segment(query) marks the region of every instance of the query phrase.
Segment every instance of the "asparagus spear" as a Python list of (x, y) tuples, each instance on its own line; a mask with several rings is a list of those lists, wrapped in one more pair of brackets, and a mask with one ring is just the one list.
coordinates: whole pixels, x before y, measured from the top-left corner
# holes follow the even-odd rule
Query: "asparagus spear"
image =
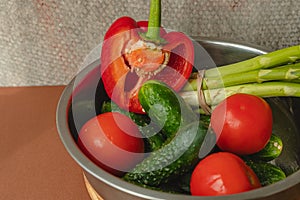
[[(240, 62), (216, 68), (209, 69), (205, 71), (202, 84), (203, 85), (199, 86), (199, 80), (191, 80), (189, 85), (188, 83), (181, 93), (186, 102), (193, 106), (199, 106), (199, 87), (201, 87), (202, 95), (204, 97), (206, 104), (212, 107), (216, 105), (229, 96), (236, 93), (244, 93), (251, 94), (263, 97), (282, 96), (291, 96), (300, 97), (300, 61), (300, 45), (279, 50), (265, 54)], [(192, 75), (192, 79), (196, 79)]]
[[(299, 63), (289, 64), (279, 67), (268, 69), (261, 69), (240, 73), (229, 74), (222, 77), (221, 76), (209, 77), (204, 78), (203, 81), (202, 89), (212, 89), (219, 88), (248, 83), (260, 83), (268, 81), (280, 80), (291, 81), (291, 80), (300, 81), (300, 61)], [(184, 91), (195, 90), (197, 89), (197, 81), (196, 76), (194, 73), (188, 83), (183, 89)]]
[[(253, 83), (249, 84), (244, 84), (233, 86), (208, 90), (202, 90), (207, 104), (211, 106), (217, 105), (220, 102), (227, 97), (236, 93), (244, 93), (256, 95), (262, 97), (286, 96), (300, 97), (300, 83), (286, 82), (279, 81), (277, 82)], [(180, 94), (186, 102), (192, 106), (199, 106), (198, 97), (198, 91), (184, 91), (180, 93)]]
[(222, 76), (222, 77), (229, 74), (237, 73), (241, 73), (254, 70), (271, 68), (277, 66), (283, 65), (288, 63), (292, 63), (300, 59), (300, 45), (296, 45), (298, 46), (294, 46), (286, 48), (285, 48), (255, 57), (254, 58), (224, 66), (218, 68), (214, 68), (206, 70), (205, 75), (205, 77), (212, 77), (218, 75)]

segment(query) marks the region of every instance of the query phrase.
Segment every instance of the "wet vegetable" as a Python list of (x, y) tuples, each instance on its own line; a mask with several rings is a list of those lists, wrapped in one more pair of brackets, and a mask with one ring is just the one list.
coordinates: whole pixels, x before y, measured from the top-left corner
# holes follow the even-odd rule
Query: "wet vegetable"
[(131, 169), (144, 158), (144, 143), (141, 135), (136, 125), (126, 116), (117, 112), (109, 112), (107, 113), (101, 114), (91, 119), (83, 125), (78, 136), (78, 145), (85, 154), (93, 161), (102, 168), (117, 176), (122, 176), (126, 172)]
[(250, 167), (246, 165), (242, 159), (234, 154), (226, 152), (217, 152), (219, 153), (214, 153), (201, 160), (195, 168), (192, 174), (190, 182), (190, 186), (191, 194), (195, 196), (213, 196), (233, 194), (248, 191), (257, 188), (261, 187), (259, 180), (256, 175)]
[(273, 125), (272, 111), (268, 103), (263, 99), (254, 95), (244, 94), (236, 94), (227, 98), (219, 104), (213, 111), (211, 117), (211, 126), (217, 136), (217, 146), (224, 151), (226, 151), (241, 155), (247, 155), (256, 153), (264, 148), (268, 142), (272, 134), (272, 123)]
[(207, 132), (207, 129), (200, 123), (196, 121), (185, 126), (181, 128), (173, 139), (167, 144), (157, 151), (154, 152), (146, 158), (140, 163), (131, 171), (124, 175), (124, 180), (125, 180), (138, 185), (145, 186), (157, 187), (161, 184), (168, 181), (172, 177), (181, 175), (188, 171), (196, 164), (199, 159), (198, 154), (202, 143)]

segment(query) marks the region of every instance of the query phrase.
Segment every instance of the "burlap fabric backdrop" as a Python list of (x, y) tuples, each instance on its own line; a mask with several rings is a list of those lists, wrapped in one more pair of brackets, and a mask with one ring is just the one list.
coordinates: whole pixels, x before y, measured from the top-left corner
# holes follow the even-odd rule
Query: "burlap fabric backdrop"
[[(144, 20), (148, 18), (149, 0), (45, 0), (0, 0), (0, 86), (35, 85), (52, 85), (67, 84), (74, 75), (78, 72), (86, 55), (100, 43), (106, 30), (115, 19), (124, 15), (128, 15), (138, 20)], [(273, 50), (293, 45), (300, 44), (300, 0), (163, 0), (162, 22), (165, 27), (185, 32), (192, 36), (197, 35), (207, 37), (218, 37), (260, 45)]]

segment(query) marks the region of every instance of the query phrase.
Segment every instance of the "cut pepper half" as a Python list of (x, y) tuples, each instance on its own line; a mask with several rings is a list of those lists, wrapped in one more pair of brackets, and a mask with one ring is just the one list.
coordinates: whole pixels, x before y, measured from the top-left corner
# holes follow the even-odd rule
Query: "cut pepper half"
[(165, 42), (161, 44), (145, 41), (139, 34), (147, 32), (147, 22), (144, 21), (138, 22), (129, 17), (121, 17), (112, 24), (105, 35), (101, 55), (101, 76), (106, 91), (109, 97), (122, 108), (137, 113), (144, 113), (138, 99), (138, 93), (139, 89), (144, 82), (151, 79), (162, 81), (168, 85), (176, 91), (180, 90), (189, 77), (192, 71), (194, 59), (194, 47), (191, 39), (181, 32), (168, 32), (164, 29), (160, 27), (160, 36)]

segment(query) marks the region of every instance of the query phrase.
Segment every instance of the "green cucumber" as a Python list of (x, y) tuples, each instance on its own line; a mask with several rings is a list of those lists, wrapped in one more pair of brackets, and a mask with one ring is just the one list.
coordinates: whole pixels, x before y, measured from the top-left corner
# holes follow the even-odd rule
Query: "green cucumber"
[(166, 144), (160, 149), (154, 152), (153, 152), (140, 163), (131, 171), (125, 174), (126, 175), (122, 178), (127, 181), (141, 186), (145, 185), (153, 187), (159, 187), (160, 184), (166, 183), (169, 179), (177, 176), (182, 175), (191, 169), (199, 160), (198, 155), (204, 139), (206, 135), (207, 131), (206, 127), (200, 122), (194, 122), (180, 128), (174, 138), (167, 144)]
[(166, 139), (163, 134), (159, 131), (157, 127), (153, 124), (150, 125), (150, 118), (146, 115), (129, 112), (125, 110), (120, 108), (118, 105), (111, 101), (104, 101), (101, 108), (101, 113), (110, 112), (119, 112), (127, 116), (133, 120), (138, 127), (141, 133), (144, 137), (145, 147), (145, 152), (150, 152), (158, 150), (162, 146)]
[(190, 123), (194, 121), (199, 121), (199, 117), (195, 114), (189, 105), (172, 89), (162, 82), (151, 80), (143, 84), (139, 91), (138, 97), (141, 104), (146, 113), (147, 113), (153, 122), (158, 125), (162, 132), (168, 138), (167, 141), (168, 142), (173, 138), (181, 126)]
[(161, 148), (164, 144), (166, 140), (166, 138), (162, 132), (154, 125), (153, 124), (149, 124), (149, 125), (142, 127), (138, 127), (140, 131), (144, 138), (146, 149), (145, 147), (145, 152), (151, 152), (156, 151)]
[(174, 190), (172, 191), (178, 191), (178, 193), (185, 194), (191, 194), (190, 189), (190, 182), (192, 174), (194, 170), (194, 168), (191, 169), (182, 175), (177, 177), (173, 179), (171, 179), (164, 185), (161, 186), (163, 189), (166, 185), (170, 188)]
[(115, 103), (109, 100), (110, 101), (104, 101), (101, 108), (101, 113), (110, 112), (119, 112), (127, 116), (133, 120), (138, 126), (145, 126), (149, 124), (150, 120), (150, 119), (147, 115), (139, 114), (131, 112), (125, 111), (127, 110), (122, 109)]
[(206, 127), (209, 127), (210, 126), (211, 116), (209, 115), (204, 115), (204, 114), (200, 116), (200, 121), (202, 121)]
[(254, 172), (257, 176), (262, 186), (266, 186), (277, 182), (286, 178), (286, 176), (282, 169), (270, 163), (264, 162), (255, 161), (247, 160), (246, 163)]
[(280, 137), (274, 134), (272, 134), (270, 139), (266, 146), (260, 151), (254, 154), (249, 155), (248, 157), (251, 159), (255, 160), (270, 161), (276, 158), (281, 154), (283, 147), (283, 143)]

